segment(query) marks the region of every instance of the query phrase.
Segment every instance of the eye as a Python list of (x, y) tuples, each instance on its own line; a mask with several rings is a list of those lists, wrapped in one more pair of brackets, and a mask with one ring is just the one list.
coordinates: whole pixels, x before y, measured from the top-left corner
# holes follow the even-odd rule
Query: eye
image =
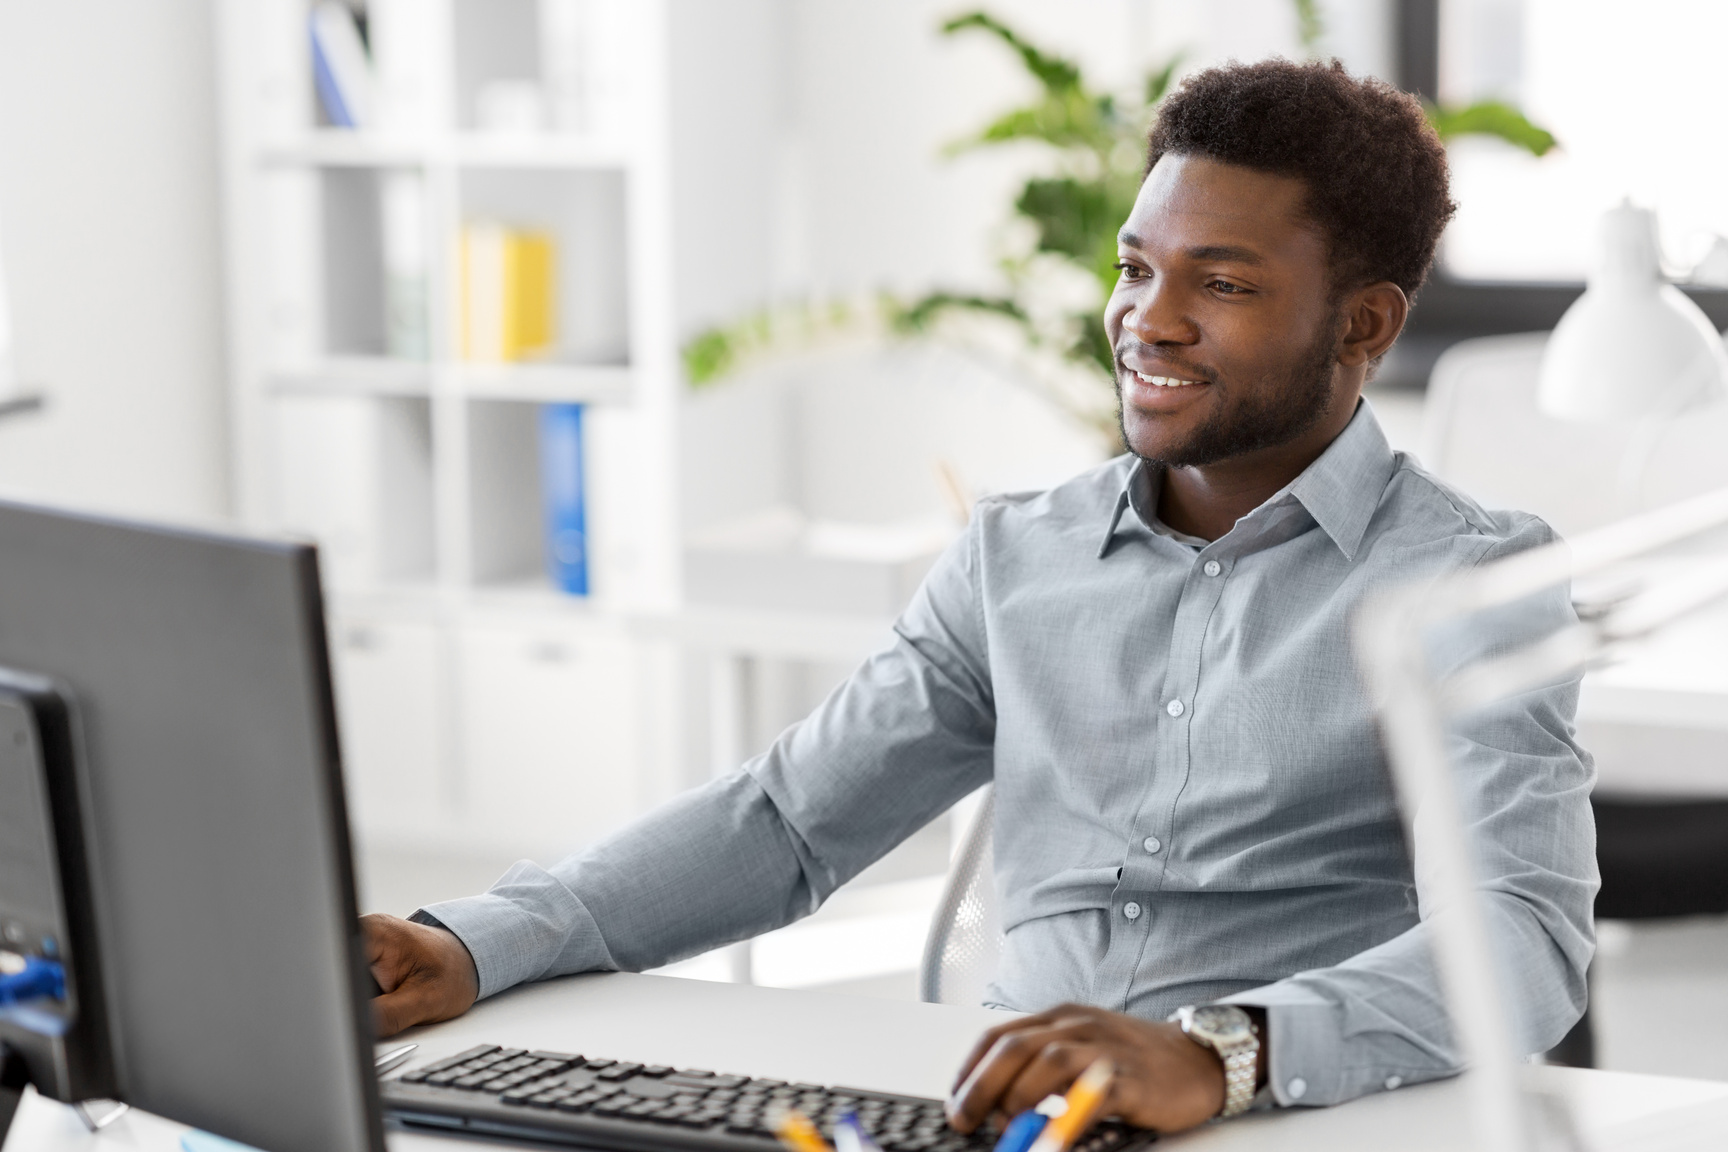
[(1220, 294), (1228, 295), (1235, 294), (1246, 294), (1251, 290), (1221, 279), (1216, 278), (1207, 282), (1206, 287)]
[(1147, 274), (1142, 268), (1125, 261), (1118, 261), (1112, 266), (1121, 273), (1122, 280), (1133, 281), (1144, 278)]

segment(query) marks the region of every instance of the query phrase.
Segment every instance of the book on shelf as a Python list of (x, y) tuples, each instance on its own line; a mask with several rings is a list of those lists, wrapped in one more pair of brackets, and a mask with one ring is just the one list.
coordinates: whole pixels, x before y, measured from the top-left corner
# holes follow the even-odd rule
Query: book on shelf
[(578, 404), (542, 404), (539, 415), (542, 499), (545, 527), (545, 552), (548, 575), (555, 587), (571, 595), (587, 596), (589, 592), (589, 568), (583, 440), (583, 406)]
[(354, 11), (345, 4), (330, 0), (313, 5), (309, 21), (314, 82), (321, 106), (333, 126), (351, 129), (370, 126), (372, 87), (371, 65)]
[(508, 363), (541, 358), (550, 353), (555, 343), (555, 242), (547, 233), (515, 229), (494, 221), (474, 221), (463, 227), (460, 245), (460, 345), (464, 360), (489, 363)]

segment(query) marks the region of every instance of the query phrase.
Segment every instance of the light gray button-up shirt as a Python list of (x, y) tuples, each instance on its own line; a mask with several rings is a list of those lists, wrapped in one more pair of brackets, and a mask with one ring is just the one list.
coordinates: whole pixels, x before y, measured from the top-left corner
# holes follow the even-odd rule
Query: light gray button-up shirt
[[(1267, 1008), (1273, 1094), (1279, 1103), (1324, 1104), (1457, 1070), (1411, 863), (1379, 739), (1350, 651), (1351, 611), (1371, 590), (1473, 566), (1553, 539), (1537, 518), (1485, 511), (1390, 449), (1366, 403), (1343, 433), (1290, 485), (1199, 550), (1154, 530), (1160, 474), (1125, 456), (1048, 491), (988, 498), (932, 571), (884, 648), (764, 755), (550, 870), (519, 863), (487, 894), (426, 908), (467, 943), (485, 996), (521, 981), (586, 970), (651, 968), (781, 926), (811, 912), (835, 889), (977, 786), (996, 782), (995, 857), (1007, 941), (990, 996), (996, 1004), (1033, 1011), (1072, 999), (1159, 1020), (1184, 1004), (1223, 1000)], [(1450, 737), (1524, 1045), (1533, 1052), (1555, 1044), (1583, 1009), (1596, 880), (1590, 761), (1572, 739), (1578, 681), (1568, 680), (1472, 715)], [(1560, 592), (1521, 606), (1518, 627), (1545, 629), (1571, 617)]]

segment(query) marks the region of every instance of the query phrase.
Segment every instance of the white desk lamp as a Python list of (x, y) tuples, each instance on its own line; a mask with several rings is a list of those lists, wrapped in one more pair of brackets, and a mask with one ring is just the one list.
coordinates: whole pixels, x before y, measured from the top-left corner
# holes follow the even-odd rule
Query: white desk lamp
[[(1727, 488), (1580, 536), (1570, 546), (1560, 542), (1442, 580), (1394, 589), (1365, 604), (1354, 626), (1354, 643), (1373, 694), (1400, 807), (1410, 828), (1422, 915), (1433, 925), (1436, 957), (1460, 1048), (1469, 1067), (1465, 1075), (1474, 1114), (1474, 1148), (1495, 1152), (1530, 1152), (1536, 1148), (1580, 1147), (1565, 1102), (1540, 1091), (1523, 1076), (1483, 903), (1472, 850), (1447, 752), (1446, 723), (1452, 717), (1616, 657), (1645, 638), (1728, 596), (1728, 560), (1719, 548), (1728, 525)], [(1429, 640), (1437, 630), (1572, 581), (1579, 619), (1556, 632), (1442, 675), (1429, 664)], [(1676, 567), (1637, 563), (1706, 541), (1719, 545), (1713, 558)], [(1577, 582), (1587, 576), (1595, 587), (1582, 592)]]
[(1676, 416), (1728, 398), (1728, 356), (1723, 341), (1699, 306), (1662, 278), (1654, 212), (1625, 203), (1603, 214), (1599, 227), (1595, 258), (1586, 291), (1564, 314), (1546, 345), (1538, 376), (1538, 407), (1544, 414), (1562, 419), (1600, 423), (1631, 422), (1635, 430), (1620, 463), (1621, 512), (1638, 511), (1641, 480), (1662, 433)]

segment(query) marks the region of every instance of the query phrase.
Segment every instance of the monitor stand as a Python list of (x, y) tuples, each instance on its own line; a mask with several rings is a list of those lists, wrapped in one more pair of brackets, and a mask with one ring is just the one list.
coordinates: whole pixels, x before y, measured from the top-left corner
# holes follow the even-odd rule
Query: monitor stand
[[(0, 1042), (0, 1146), (4, 1145), (25, 1088), (31, 1085), (31, 1078), (23, 1055)], [(74, 1103), (71, 1108), (88, 1130), (94, 1132), (104, 1128), (129, 1110), (130, 1105), (110, 1100), (88, 1100)]]

